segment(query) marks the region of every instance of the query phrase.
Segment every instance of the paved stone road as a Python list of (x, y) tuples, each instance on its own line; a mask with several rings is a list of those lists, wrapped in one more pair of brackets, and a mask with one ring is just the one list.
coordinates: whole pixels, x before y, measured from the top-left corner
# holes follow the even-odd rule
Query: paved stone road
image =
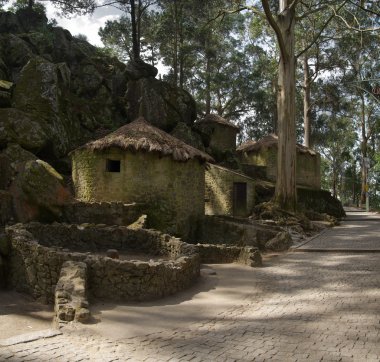
[[(0, 348), (0, 360), (13, 361), (190, 361), (380, 361), (380, 253), (353, 253), (289, 253), (267, 262), (267, 267), (252, 270), (252, 283), (255, 287), (255, 292), (244, 300), (236, 300), (236, 305), (226, 310), (213, 319), (191, 324), (185, 329), (164, 330), (159, 333), (114, 341), (93, 335), (83, 335), (80, 330), (52, 337)], [(341, 229), (335, 229), (339, 235), (339, 248), (347, 249), (357, 240), (370, 241), (371, 249), (380, 246), (380, 233), (376, 234), (376, 229), (380, 230), (380, 222), (364, 220), (359, 224), (352, 221), (346, 222), (342, 227), (349, 231), (350, 238), (342, 237)], [(320, 248), (326, 241), (326, 233), (318, 238), (313, 239), (308, 247)], [(369, 231), (368, 237), (361, 237), (365, 230)], [(329, 231), (329, 239), (337, 234)]]
[(339, 226), (331, 229), (327, 229), (313, 241), (306, 244), (299, 248), (305, 251), (318, 249), (329, 250), (345, 250), (368, 251), (380, 251), (380, 215), (375, 213), (368, 213), (361, 211), (357, 211), (347, 213), (347, 219)]

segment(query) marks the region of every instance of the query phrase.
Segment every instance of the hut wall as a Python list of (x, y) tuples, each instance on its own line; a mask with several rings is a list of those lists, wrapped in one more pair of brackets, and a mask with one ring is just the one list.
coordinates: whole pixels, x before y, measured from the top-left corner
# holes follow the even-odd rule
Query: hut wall
[(254, 203), (254, 188), (255, 190), (254, 182), (251, 178), (227, 169), (214, 165), (209, 165), (209, 167), (206, 171), (205, 178), (206, 182), (205, 209), (205, 215), (227, 215), (234, 216), (234, 208), (233, 201), (234, 197), (233, 192), (234, 183), (247, 183), (247, 211), (245, 216), (250, 215), (253, 209)]
[[(297, 152), (296, 180), (298, 185), (310, 187), (311, 188), (320, 189), (321, 182), (320, 169), (320, 154), (313, 155), (306, 153)], [(265, 149), (255, 152), (241, 152), (240, 157), (243, 165), (248, 165), (266, 167), (266, 179), (275, 182), (277, 177), (277, 148), (268, 148), (270, 149)], [(249, 172), (249, 167), (246, 168)]]
[[(204, 214), (204, 166), (194, 159), (187, 162), (177, 162), (169, 157), (160, 157), (156, 154), (150, 153), (132, 153), (115, 149), (104, 152), (95, 152), (88, 150), (78, 150), (72, 155), (73, 178), (76, 197), (83, 201), (119, 201), (127, 203), (136, 202), (146, 205), (141, 209), (148, 215), (149, 226), (182, 237), (187, 240), (194, 239)], [(120, 172), (106, 172), (107, 159), (120, 161)]]

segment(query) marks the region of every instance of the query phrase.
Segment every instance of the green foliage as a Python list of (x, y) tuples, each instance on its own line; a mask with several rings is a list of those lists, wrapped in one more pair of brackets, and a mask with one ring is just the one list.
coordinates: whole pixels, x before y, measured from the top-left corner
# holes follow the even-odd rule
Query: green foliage
[[(8, 11), (10, 11), (14, 13), (16, 13), (20, 10), (25, 9), (29, 7), (29, 2), (25, 0), (17, 0), (12, 3), (12, 4), (8, 9)], [(33, 10), (39, 14), (44, 15), (46, 15), (46, 8), (44, 4), (40, 3), (35, 3), (33, 6)]]

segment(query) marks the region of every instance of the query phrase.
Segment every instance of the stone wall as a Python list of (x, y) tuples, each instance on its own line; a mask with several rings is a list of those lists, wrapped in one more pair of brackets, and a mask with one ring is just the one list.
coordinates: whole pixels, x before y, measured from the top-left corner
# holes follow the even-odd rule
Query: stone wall
[[(143, 212), (148, 215), (148, 226), (175, 235), (180, 236), (186, 240), (195, 240), (197, 235), (198, 227), (202, 220), (204, 213), (204, 167), (196, 160), (191, 160), (187, 162), (177, 162), (168, 157), (161, 157), (152, 153), (131, 153), (115, 149), (103, 153), (84, 150), (77, 151), (72, 155), (73, 175), (76, 197), (81, 200), (87, 202), (120, 201), (124, 203), (144, 203), (147, 207)], [(120, 160), (120, 172), (106, 172), (106, 159)]]
[[(52, 224), (29, 223), (31, 224), (17, 224), (7, 228), (6, 233), (11, 243), (11, 251), (9, 257), (8, 286), (22, 292), (26, 292), (42, 302), (52, 303), (54, 299), (54, 289), (57, 283), (63, 263), (70, 260), (87, 263), (89, 296), (104, 299), (131, 301), (140, 301), (156, 299), (174, 293), (191, 285), (199, 277), (200, 261), (196, 246), (184, 243), (180, 240), (156, 231), (142, 229), (134, 230), (121, 226), (96, 226), (88, 227), (84, 225)], [(95, 254), (91, 252), (104, 252), (108, 249), (115, 249), (128, 252), (148, 252), (157, 256), (156, 261), (137, 261), (113, 259)]]
[[(320, 166), (320, 154), (312, 155), (308, 153), (301, 152), (297, 151), (296, 170), (296, 179), (297, 185), (311, 187), (311, 188), (320, 189), (321, 185)], [(248, 152), (250, 153), (242, 152), (241, 155), (241, 160), (243, 164), (243, 168), (250, 176), (254, 176), (251, 172), (257, 171), (254, 169), (250, 169), (248, 165), (266, 167), (266, 179), (275, 182), (277, 178), (277, 148), (273, 147), (267, 149), (263, 149), (259, 152)]]
[(234, 183), (238, 182), (247, 184), (247, 206), (245, 215), (238, 215), (241, 216), (247, 216), (251, 214), (254, 204), (254, 180), (244, 175), (228, 169), (215, 165), (210, 164), (206, 172), (205, 178), (206, 186), (206, 198), (205, 211), (206, 215), (234, 215), (234, 197), (233, 193)]
[(82, 262), (65, 261), (62, 266), (59, 279), (55, 289), (55, 304), (54, 308), (55, 312), (55, 322), (60, 326), (64, 325), (65, 323), (74, 321), (85, 322), (90, 318), (90, 313), (88, 309), (89, 304), (87, 300), (87, 265)]
[(62, 219), (64, 222), (77, 224), (81, 224), (85, 223), (94, 224), (121, 225), (126, 226), (136, 221), (141, 216), (143, 205), (134, 203), (132, 204), (125, 204), (121, 202), (86, 202), (76, 201), (64, 205), (62, 211), (63, 212)]
[(275, 226), (267, 227), (256, 224), (252, 221), (251, 222), (240, 219), (217, 216), (206, 216), (204, 222), (202, 235), (198, 241), (204, 244), (224, 244), (242, 246), (252, 246), (257, 247), (264, 251), (266, 242), (276, 236), (281, 230), (281, 228)]
[(254, 267), (262, 266), (262, 260), (261, 255), (258, 249), (254, 247), (246, 247), (225, 245), (205, 244), (197, 244), (199, 251), (202, 263), (213, 263), (217, 264), (222, 263), (236, 263), (249, 266)]

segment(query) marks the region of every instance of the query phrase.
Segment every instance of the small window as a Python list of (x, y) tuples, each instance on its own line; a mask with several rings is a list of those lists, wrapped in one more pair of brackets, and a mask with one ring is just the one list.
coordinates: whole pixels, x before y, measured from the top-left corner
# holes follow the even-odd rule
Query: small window
[(120, 172), (120, 165), (121, 161), (119, 160), (115, 160), (107, 159), (106, 162), (106, 171), (109, 172)]

